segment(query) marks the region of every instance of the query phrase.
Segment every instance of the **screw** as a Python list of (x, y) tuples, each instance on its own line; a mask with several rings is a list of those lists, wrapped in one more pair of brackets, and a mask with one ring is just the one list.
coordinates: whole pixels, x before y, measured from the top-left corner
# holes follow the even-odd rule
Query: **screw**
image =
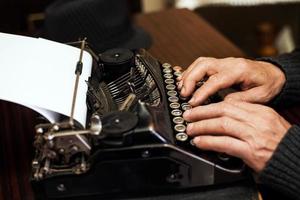
[(66, 191), (66, 188), (64, 184), (59, 184), (58, 186), (57, 184), (57, 189), (59, 192), (63, 192)]

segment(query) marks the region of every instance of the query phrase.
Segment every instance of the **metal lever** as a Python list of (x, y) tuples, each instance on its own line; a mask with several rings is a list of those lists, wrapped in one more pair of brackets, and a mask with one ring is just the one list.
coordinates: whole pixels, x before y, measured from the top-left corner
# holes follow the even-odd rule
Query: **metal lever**
[(74, 115), (76, 100), (78, 88), (79, 80), (80, 76), (82, 72), (83, 63), (82, 62), (83, 53), (85, 46), (86, 42), (86, 38), (84, 38), (81, 42), (81, 47), (79, 61), (77, 63), (75, 72), (76, 76), (75, 84), (74, 89), (72, 103), (70, 118), (69, 123), (71, 126), (72, 128), (74, 125)]
[(137, 99), (135, 94), (131, 93), (130, 93), (126, 99), (121, 106), (120, 105), (119, 111), (128, 111), (129, 109), (133, 104), (136, 100)]
[(79, 135), (89, 134), (94, 135), (99, 135), (102, 129), (102, 124), (99, 116), (97, 115), (95, 115), (91, 117), (91, 124), (90, 129), (82, 130), (75, 130), (77, 131), (71, 130), (56, 132), (49, 132), (44, 135), (44, 138), (47, 140), (53, 140), (54, 138), (61, 137)]

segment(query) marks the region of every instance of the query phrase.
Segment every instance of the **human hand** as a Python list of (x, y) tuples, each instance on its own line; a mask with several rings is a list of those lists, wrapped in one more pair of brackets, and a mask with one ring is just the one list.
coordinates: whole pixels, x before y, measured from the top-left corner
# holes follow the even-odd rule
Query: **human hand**
[(289, 123), (272, 109), (266, 106), (239, 101), (224, 101), (203, 106), (199, 106), (185, 112), (183, 116), (185, 120), (190, 122), (187, 127), (187, 134), (194, 137), (193, 142), (198, 148), (205, 150), (210, 150), (225, 153), (240, 158), (251, 168), (258, 173), (263, 169), (275, 150), (281, 140), (291, 126)]
[(178, 78), (179, 82), (178, 87), (184, 97), (189, 96), (194, 92), (197, 82), (208, 76), (208, 80), (199, 88), (195, 92), (189, 103), (193, 106), (201, 105), (210, 96), (214, 94), (221, 89), (225, 89), (234, 85), (239, 85), (241, 90), (230, 94), (225, 97), (225, 99), (233, 99), (256, 103), (266, 103), (276, 96), (281, 90), (286, 80), (283, 72), (279, 68), (268, 62), (256, 61), (240, 58), (230, 58), (218, 59), (214, 58), (200, 57), (190, 65), (190, 67), (184, 72), (182, 76)]

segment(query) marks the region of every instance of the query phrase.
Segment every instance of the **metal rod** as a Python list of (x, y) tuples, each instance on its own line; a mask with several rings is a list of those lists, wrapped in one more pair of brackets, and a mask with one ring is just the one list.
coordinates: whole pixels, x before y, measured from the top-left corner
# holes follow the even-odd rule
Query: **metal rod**
[(84, 38), (81, 42), (81, 48), (80, 52), (79, 61), (77, 62), (76, 71), (75, 70), (76, 77), (74, 89), (72, 103), (70, 118), (69, 122), (71, 126), (74, 126), (74, 116), (76, 100), (78, 88), (79, 80), (80, 76), (82, 72), (82, 65), (83, 67), (82, 61), (83, 53), (85, 46), (86, 42), (86, 38)]

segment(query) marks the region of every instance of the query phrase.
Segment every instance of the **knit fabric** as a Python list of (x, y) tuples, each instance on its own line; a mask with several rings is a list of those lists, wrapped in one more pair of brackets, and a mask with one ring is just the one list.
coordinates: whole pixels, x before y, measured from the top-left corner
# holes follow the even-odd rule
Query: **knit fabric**
[(289, 54), (284, 54), (278, 57), (266, 57), (258, 59), (258, 60), (262, 61), (266, 61), (276, 65), (281, 68), (284, 72), (286, 76), (286, 82), (281, 93), (272, 101), (272, 105), (278, 107), (286, 107), (296, 103), (300, 103), (300, 49), (298, 49), (293, 52)]
[(269, 161), (259, 177), (259, 179), (262, 183), (267, 185), (272, 188), (282, 192), (293, 199), (300, 199), (300, 127), (295, 125), (289, 129), (287, 133), (278, 146), (272, 157)]
[[(271, 158), (262, 172), (260, 173), (259, 178), (260, 182), (280, 192), (293, 199), (300, 199), (300, 127), (294, 124), (288, 131), (277, 147)], [(272, 104), (276, 106), (287, 106), (300, 102), (300, 51), (299, 49), (289, 54), (285, 54), (275, 58), (262, 58), (258, 60), (271, 62), (281, 68), (284, 72), (286, 76), (286, 82), (281, 93), (275, 98)]]

